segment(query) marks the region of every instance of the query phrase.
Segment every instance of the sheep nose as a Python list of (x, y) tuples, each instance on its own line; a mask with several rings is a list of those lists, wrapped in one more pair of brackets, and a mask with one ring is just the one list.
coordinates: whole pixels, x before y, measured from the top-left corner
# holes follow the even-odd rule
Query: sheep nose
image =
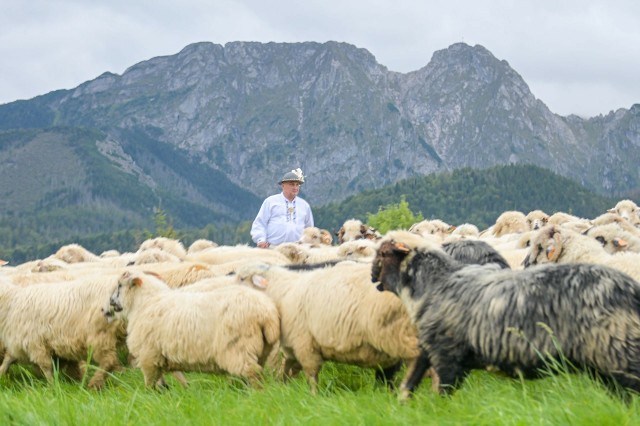
[(114, 297), (110, 298), (110, 306), (113, 308), (114, 312), (120, 312), (122, 311), (122, 307)]

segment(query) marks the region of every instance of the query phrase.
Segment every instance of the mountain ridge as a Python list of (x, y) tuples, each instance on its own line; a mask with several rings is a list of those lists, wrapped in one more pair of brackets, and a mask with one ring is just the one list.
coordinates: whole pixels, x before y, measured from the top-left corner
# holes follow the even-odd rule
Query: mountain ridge
[[(529, 89), (528, 85), (506, 60), (499, 60), (485, 47), (458, 43), (436, 52), (424, 67), (408, 73), (390, 71), (365, 49), (341, 42), (262, 43), (254, 42), (231, 42), (224, 45), (201, 42), (188, 45), (176, 54), (151, 58), (129, 66), (121, 75), (107, 72), (72, 89), (58, 90), (27, 100), (0, 105), (0, 175), (12, 191), (6, 191), (0, 218), (48, 207), (52, 198), (82, 201), (88, 206), (93, 199), (116, 206), (122, 204), (117, 195), (105, 190), (112, 180), (128, 201), (140, 196), (141, 204), (118, 207), (116, 212), (138, 224), (148, 220), (154, 208), (166, 208), (181, 226), (200, 226), (204, 223), (227, 223), (250, 218), (263, 198), (279, 190), (276, 182), (283, 172), (300, 166), (308, 177), (303, 196), (318, 206), (407, 179), (469, 167), (479, 169), (508, 164), (534, 164), (571, 179), (597, 193), (622, 197), (640, 187), (640, 104), (587, 119), (553, 114)], [(68, 191), (54, 183), (57, 173), (85, 176), (91, 169), (83, 157), (60, 168), (52, 161), (38, 164), (43, 189), (24, 182), (13, 169), (30, 170), (38, 160), (38, 133), (48, 135), (50, 146), (76, 144), (105, 173)], [(18, 162), (11, 147), (20, 139), (34, 150)], [(21, 205), (19, 194), (31, 190), (36, 199), (19, 211), (6, 206)], [(96, 182), (100, 183), (108, 198), (94, 195)]]

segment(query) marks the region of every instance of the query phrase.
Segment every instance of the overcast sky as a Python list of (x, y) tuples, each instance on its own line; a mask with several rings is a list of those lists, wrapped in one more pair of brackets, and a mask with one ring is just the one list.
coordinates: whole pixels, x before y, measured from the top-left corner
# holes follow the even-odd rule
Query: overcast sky
[(500, 60), (505, 60), (524, 78), (534, 95), (556, 113), (562, 115), (576, 114), (589, 117), (640, 103), (640, 0), (441, 0), (138, 0), (0, 0), (0, 104), (36, 96), (60, 89), (71, 89), (108, 71), (121, 75), (129, 66), (156, 56), (173, 55), (190, 43), (205, 41), (222, 44), (232, 41), (282, 42), (329, 41), (347, 42), (371, 52), (379, 63), (394, 71), (409, 72), (426, 66), (435, 52), (458, 42), (482, 45)]

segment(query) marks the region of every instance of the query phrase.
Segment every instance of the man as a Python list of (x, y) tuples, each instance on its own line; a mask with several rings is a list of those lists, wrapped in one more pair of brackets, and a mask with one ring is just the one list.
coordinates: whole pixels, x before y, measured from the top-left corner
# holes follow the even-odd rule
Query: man
[(314, 226), (312, 211), (308, 203), (297, 195), (304, 180), (303, 171), (299, 168), (284, 174), (283, 178), (278, 183), (282, 189), (281, 193), (273, 195), (265, 199), (252, 225), (251, 232), (252, 240), (261, 248), (267, 248), (272, 245), (277, 245), (288, 242), (294, 242), (299, 240), (305, 228)]

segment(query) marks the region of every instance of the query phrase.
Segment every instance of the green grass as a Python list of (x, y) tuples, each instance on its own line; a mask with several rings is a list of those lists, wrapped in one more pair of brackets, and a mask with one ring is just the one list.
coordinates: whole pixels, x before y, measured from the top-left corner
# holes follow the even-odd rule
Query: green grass
[(351, 366), (326, 363), (321, 373), (319, 395), (312, 397), (303, 376), (284, 384), (268, 374), (263, 390), (250, 389), (240, 380), (234, 377), (199, 373), (186, 373), (191, 385), (185, 389), (169, 376), (170, 389), (162, 391), (145, 389), (140, 370), (129, 369), (112, 375), (103, 391), (89, 391), (80, 383), (61, 377), (50, 385), (26, 368), (13, 365), (8, 374), (0, 379), (0, 425), (151, 425), (256, 424), (283, 425), (386, 425), (390, 424), (485, 425), (631, 425), (640, 423), (640, 396), (634, 395), (626, 403), (584, 374), (560, 374), (537, 380), (518, 380), (483, 371), (474, 371), (453, 395), (444, 397), (431, 392), (429, 379), (425, 380), (412, 399), (405, 403), (398, 402), (396, 394), (375, 383), (372, 371)]

